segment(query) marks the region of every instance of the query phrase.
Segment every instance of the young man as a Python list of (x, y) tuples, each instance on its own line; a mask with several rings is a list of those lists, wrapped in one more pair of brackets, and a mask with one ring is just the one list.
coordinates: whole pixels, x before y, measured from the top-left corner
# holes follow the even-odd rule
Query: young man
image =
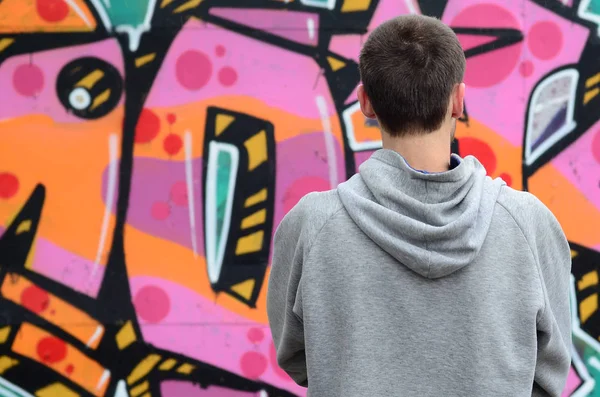
[(383, 147), (360, 167), (360, 172), (334, 190), (306, 195), (283, 219), (274, 237), (274, 249), (268, 295), (268, 313), (279, 364), (299, 385), (307, 386), (309, 396), (477, 396), (560, 396), (569, 371), (571, 346), (569, 292), (571, 257), (567, 241), (554, 215), (532, 195), (510, 189), (501, 179), (491, 180), (477, 158), (449, 155), (457, 120), (463, 113), (465, 57), (454, 31), (434, 18), (413, 15), (398, 17), (381, 25), (370, 35), (359, 56), (362, 84), (357, 93), (364, 116), (378, 120), (382, 130)]

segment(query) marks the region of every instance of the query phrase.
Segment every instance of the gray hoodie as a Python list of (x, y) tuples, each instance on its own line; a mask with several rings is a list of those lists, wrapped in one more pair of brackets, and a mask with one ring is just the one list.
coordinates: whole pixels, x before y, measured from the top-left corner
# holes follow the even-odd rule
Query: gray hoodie
[(452, 158), (459, 164), (448, 172), (428, 174), (413, 170), (397, 152), (380, 149), (360, 167), (360, 172), (334, 190), (306, 195), (283, 219), (275, 235), (267, 307), (279, 364), (299, 385), (307, 386), (309, 396), (478, 396), (560, 396), (565, 385), (570, 363), (570, 316), (569, 293), (571, 256), (567, 241), (554, 215), (533, 195), (508, 188), (500, 179), (492, 180), (474, 157)]

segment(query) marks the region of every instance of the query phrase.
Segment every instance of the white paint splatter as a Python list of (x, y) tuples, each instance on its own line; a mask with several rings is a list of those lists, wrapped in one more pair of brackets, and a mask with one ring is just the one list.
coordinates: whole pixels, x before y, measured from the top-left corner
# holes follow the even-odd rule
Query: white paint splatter
[(90, 284), (95, 277), (106, 246), (106, 241), (109, 230), (110, 219), (116, 194), (117, 177), (119, 164), (118, 161), (118, 151), (119, 139), (117, 134), (111, 134), (108, 141), (109, 153), (109, 160), (107, 186), (105, 201), (105, 209), (102, 222), (98, 247), (93, 267), (88, 280)]
[(323, 129), (325, 145), (326, 149), (329, 174), (329, 179), (331, 188), (335, 188), (337, 185), (339, 180), (338, 178), (337, 161), (334, 138), (332, 134), (332, 129), (329, 115), (328, 113), (326, 99), (322, 96), (317, 96), (315, 99), (319, 112)]
[(315, 23), (314, 19), (309, 17), (306, 21), (308, 34), (310, 40), (313, 40), (315, 37)]
[(84, 22), (88, 27), (91, 27), (92, 25), (91, 21), (89, 20), (83, 11), (74, 0), (65, 0), (65, 1), (73, 10)]
[(197, 240), (195, 216), (194, 182), (193, 175), (192, 150), (192, 133), (187, 129), (184, 136), (185, 158), (185, 168), (186, 184), (188, 200), (188, 204), (191, 240), (194, 257), (197, 257), (198, 253), (197, 246)]

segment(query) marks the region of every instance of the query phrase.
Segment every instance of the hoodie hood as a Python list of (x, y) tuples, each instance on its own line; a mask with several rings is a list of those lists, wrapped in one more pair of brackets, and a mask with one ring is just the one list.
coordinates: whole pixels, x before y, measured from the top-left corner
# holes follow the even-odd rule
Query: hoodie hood
[(453, 154), (454, 160), (460, 164), (447, 172), (428, 174), (412, 169), (400, 154), (392, 150), (380, 149), (359, 167), (360, 172), (338, 187), (339, 196), (347, 212), (360, 229), (380, 247), (401, 263), (424, 277), (432, 279), (446, 276), (470, 264), (479, 252), (488, 232), (497, 198), (504, 183), (501, 179), (493, 180), (486, 176), (485, 168), (475, 157), (469, 156), (463, 159)]

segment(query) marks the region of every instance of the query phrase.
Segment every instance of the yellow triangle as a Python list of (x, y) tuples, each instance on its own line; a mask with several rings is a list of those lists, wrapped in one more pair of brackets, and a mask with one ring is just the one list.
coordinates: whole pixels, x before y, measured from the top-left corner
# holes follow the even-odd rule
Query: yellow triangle
[(32, 270), (33, 268), (33, 261), (35, 256), (36, 242), (37, 239), (32, 242), (32, 243), (29, 251), (24, 265), (26, 269), (28, 269)]
[(571, 251), (571, 258), (575, 258), (578, 254), (576, 251), (572, 250)]
[(173, 1), (174, 0), (162, 0), (160, 7), (163, 8), (165, 7)]
[(198, 6), (203, 0), (190, 0), (185, 3), (181, 5), (173, 11), (174, 14), (183, 12), (184, 11), (189, 10)]
[(235, 119), (234, 117), (229, 115), (223, 114), (218, 114), (216, 117), (216, 127), (215, 136), (219, 136)]
[(334, 72), (340, 69), (345, 66), (345, 63), (342, 61), (333, 57), (329, 56), (327, 59), (329, 63), (331, 68)]
[(252, 294), (255, 284), (255, 280), (253, 279), (249, 279), (231, 287), (231, 290), (235, 292), (246, 299), (249, 300)]
[[(25, 268), (29, 269), (33, 269), (33, 263), (34, 253), (36, 246), (37, 239), (34, 239), (30, 247), (25, 263)], [(21, 222), (18, 226), (16, 231), (16, 235), (21, 235), (19, 234), (30, 232), (32, 225), (32, 220), (28, 219)]]
[(10, 336), (11, 328), (10, 326), (5, 326), (0, 329), (0, 343), (4, 343), (8, 338)]

